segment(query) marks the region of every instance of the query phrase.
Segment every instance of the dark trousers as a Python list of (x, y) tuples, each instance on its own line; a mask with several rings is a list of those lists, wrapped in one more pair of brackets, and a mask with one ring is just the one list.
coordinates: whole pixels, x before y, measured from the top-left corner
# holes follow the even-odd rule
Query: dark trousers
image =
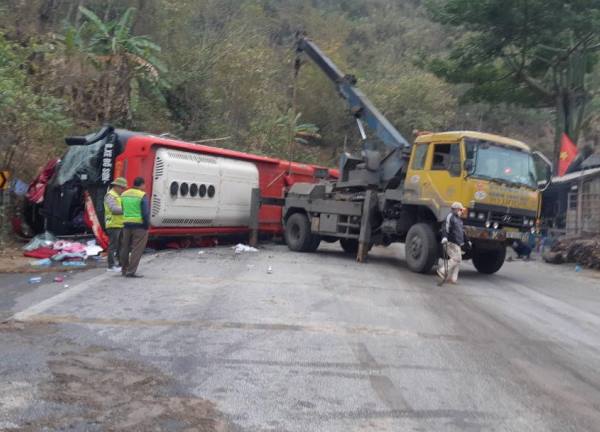
[(122, 235), (122, 228), (107, 228), (107, 232), (109, 239), (108, 254), (107, 258), (108, 262), (108, 268), (113, 268), (116, 264), (118, 267), (120, 260), (120, 254)]
[(148, 230), (144, 228), (132, 227), (125, 227), (123, 230), (123, 234), (121, 246), (120, 261), (122, 269), (122, 274), (127, 275), (132, 275), (136, 273), (139, 263), (147, 243), (148, 235)]
[(519, 258), (523, 257), (526, 258), (530, 258), (530, 257), (532, 250), (530, 247), (522, 243), (521, 243), (514, 247), (513, 245), (513, 249), (517, 254)]

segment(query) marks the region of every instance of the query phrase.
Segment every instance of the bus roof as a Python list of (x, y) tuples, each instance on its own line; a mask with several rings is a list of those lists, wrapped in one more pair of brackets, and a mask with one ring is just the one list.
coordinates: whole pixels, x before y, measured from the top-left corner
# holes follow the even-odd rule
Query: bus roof
[(521, 150), (529, 152), (531, 151), (530, 147), (526, 144), (520, 141), (493, 134), (471, 131), (451, 131), (449, 132), (445, 132), (425, 134), (418, 136), (415, 141), (417, 143), (421, 143), (435, 141), (457, 141), (466, 138), (495, 142), (504, 145), (518, 148)]

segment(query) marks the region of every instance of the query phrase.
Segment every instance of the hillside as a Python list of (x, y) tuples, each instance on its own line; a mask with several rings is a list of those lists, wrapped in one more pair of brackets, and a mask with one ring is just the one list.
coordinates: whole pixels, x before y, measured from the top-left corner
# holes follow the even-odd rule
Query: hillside
[[(30, 178), (49, 155), (62, 153), (62, 135), (95, 129), (105, 122), (132, 129), (171, 134), (187, 140), (228, 137), (218, 145), (264, 154), (335, 165), (340, 149), (359, 146), (354, 122), (326, 78), (310, 63), (302, 67), (297, 83), (297, 102), (292, 106), (294, 32), (304, 30), (347, 72), (356, 75), (363, 90), (410, 141), (413, 130), (476, 129), (511, 136), (549, 152), (554, 134), (549, 109), (525, 109), (513, 105), (465, 102), (465, 84), (450, 84), (429, 71), (429, 61), (448, 52), (464, 30), (434, 24), (422, 1), (356, 0), (77, 0), (3, 0), (0, 16), (0, 73), (11, 79), (1, 81), (5, 93), (0, 105), (5, 117), (0, 144), (5, 165), (17, 170), (22, 178)], [(290, 128), (296, 128), (296, 145), (289, 147)]]

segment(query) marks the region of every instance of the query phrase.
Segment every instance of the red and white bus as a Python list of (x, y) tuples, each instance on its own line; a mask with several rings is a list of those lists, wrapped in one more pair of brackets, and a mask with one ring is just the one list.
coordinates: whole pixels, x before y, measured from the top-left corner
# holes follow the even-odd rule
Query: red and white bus
[[(248, 233), (251, 207), (251, 190), (260, 187), (261, 198), (283, 198), (287, 188), (296, 182), (316, 182), (323, 178), (334, 179), (338, 177), (338, 170), (283, 160), (172, 139), (166, 137), (105, 127), (98, 133), (82, 137), (71, 137), (66, 139), (69, 149), (57, 165), (45, 191), (42, 213), (45, 221), (45, 228), (57, 235), (77, 234), (86, 229), (84, 194), (89, 194), (99, 221), (103, 220), (103, 197), (111, 181), (117, 177), (125, 177), (130, 185), (135, 177), (142, 176), (146, 182), (146, 191), (150, 199), (150, 237), (212, 236)], [(279, 234), (283, 231), (280, 205), (262, 205), (259, 212), (259, 234)]]

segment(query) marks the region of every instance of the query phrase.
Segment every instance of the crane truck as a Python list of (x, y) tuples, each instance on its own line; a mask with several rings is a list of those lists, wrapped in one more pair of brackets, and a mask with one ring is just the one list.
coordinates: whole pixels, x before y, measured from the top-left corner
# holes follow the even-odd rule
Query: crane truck
[[(539, 152), (534, 152), (525, 144), (519, 141), (487, 133), (464, 131), (419, 134), (412, 146), (357, 87), (355, 76), (343, 74), (327, 55), (310, 39), (300, 34), (296, 44), (297, 56), (295, 66), (298, 71), (307, 55), (334, 84), (339, 94), (346, 102), (356, 120), (363, 142), (361, 155), (343, 154), (340, 159), (340, 178), (336, 181), (323, 181), (317, 184), (295, 183), (286, 194), (282, 213), (286, 243), (292, 251), (315, 252), (322, 240), (332, 242), (339, 241), (343, 250), (356, 256), (359, 262), (364, 261), (372, 245), (389, 245), (395, 242), (405, 243), (405, 258), (408, 266), (413, 272), (428, 273), (440, 258), (440, 229), (453, 201), (460, 201), (466, 208), (462, 215), (466, 232), (473, 245), (467, 255), (480, 273), (489, 274), (497, 272), (504, 263), (507, 243), (516, 240), (525, 241), (529, 233), (535, 231), (541, 200), (541, 188), (549, 183), (550, 161)], [(545, 181), (538, 178), (538, 171), (545, 171)], [(373, 133), (376, 141), (367, 137), (367, 130)]]

